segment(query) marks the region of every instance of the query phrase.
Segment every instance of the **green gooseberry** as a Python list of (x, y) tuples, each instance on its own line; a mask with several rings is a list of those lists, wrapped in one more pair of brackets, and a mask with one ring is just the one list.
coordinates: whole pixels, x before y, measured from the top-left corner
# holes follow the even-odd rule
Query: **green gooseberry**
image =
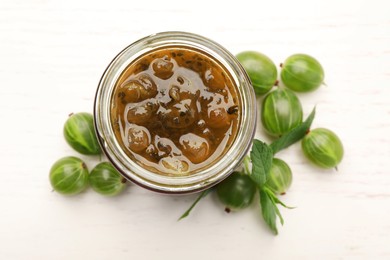
[(123, 191), (126, 186), (126, 181), (110, 163), (106, 162), (102, 162), (94, 167), (90, 174), (89, 178), (89, 182), (92, 189), (99, 193), (103, 195), (109, 196), (113, 196), (117, 195)]
[(287, 190), (288, 190), (292, 183), (292, 173), (290, 168), (287, 163), (282, 160), (277, 158), (273, 158), (269, 176), (267, 180), (266, 185), (276, 194), (285, 194)]
[(323, 83), (324, 77), (324, 71), (322, 66), (316, 59), (311, 56), (304, 54), (296, 54), (287, 58), (282, 65), (281, 75), (282, 83), (289, 88), (294, 91), (301, 92), (309, 92), (314, 90), (318, 88)]
[(82, 113), (71, 114), (65, 123), (64, 128), (64, 135), (65, 139), (70, 146), (77, 151), (82, 154), (91, 155), (96, 155), (102, 153), (97, 139), (95, 130), (94, 126), (94, 122), (92, 114), (81, 112)]
[(275, 136), (280, 136), (286, 133), (301, 123), (303, 115), (302, 108), (301, 104), (298, 98), (293, 92), (288, 89), (284, 88), (278, 88), (267, 95), (263, 101), (262, 106), (261, 115), (261, 119), (263, 126), (268, 134)]
[(268, 92), (275, 84), (277, 80), (277, 69), (275, 65), (272, 60), (265, 55), (261, 53), (254, 51), (245, 51), (235, 55), (240, 62), (246, 71), (251, 81), (254, 88), (256, 94), (262, 95)]
[(62, 194), (67, 195), (71, 195), (78, 194), (86, 188), (88, 184), (88, 170), (86, 164), (80, 159), (76, 157), (71, 156), (62, 158), (55, 162), (51, 168), (49, 176), (50, 182), (54, 190)]
[(318, 128), (310, 131), (302, 140), (302, 148), (305, 156), (312, 162), (318, 166), (325, 169), (334, 168), (340, 163), (343, 157), (344, 151), (343, 146), (341, 141), (335, 133), (330, 130), (323, 128)]
[(228, 213), (232, 210), (237, 210), (245, 208), (249, 206), (253, 200), (254, 196), (256, 192), (256, 186), (249, 176), (238, 172), (234, 172), (219, 184), (217, 185), (216, 190), (217, 195), (221, 203), (223, 203), (226, 207), (225, 209)]

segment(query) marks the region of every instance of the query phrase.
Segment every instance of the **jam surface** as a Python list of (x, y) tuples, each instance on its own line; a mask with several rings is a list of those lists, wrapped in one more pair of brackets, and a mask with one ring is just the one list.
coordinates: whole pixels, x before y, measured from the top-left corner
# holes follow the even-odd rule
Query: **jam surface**
[(237, 88), (229, 73), (219, 62), (209, 55), (198, 50), (185, 47), (170, 47), (149, 52), (134, 60), (124, 71), (116, 84), (111, 101), (111, 120), (116, 138), (128, 156), (143, 167), (159, 174), (174, 176), (192, 174), (212, 164), (225, 154), (235, 138), (240, 118), (240, 100)]

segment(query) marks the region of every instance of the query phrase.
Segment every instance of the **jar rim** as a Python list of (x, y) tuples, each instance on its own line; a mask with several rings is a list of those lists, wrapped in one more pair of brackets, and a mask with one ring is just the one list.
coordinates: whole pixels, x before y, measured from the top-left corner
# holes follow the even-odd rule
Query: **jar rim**
[[(123, 49), (110, 63), (102, 75), (96, 92), (94, 104), (94, 118), (96, 134), (103, 151), (115, 168), (127, 179), (147, 189), (161, 193), (178, 194), (197, 192), (208, 188), (225, 179), (240, 163), (247, 154), (255, 134), (257, 114), (255, 94), (249, 78), (244, 69), (234, 55), (217, 43), (205, 37), (192, 33), (176, 31), (167, 31), (153, 34), (140, 39)], [(188, 47), (205, 52), (220, 62), (230, 74), (239, 93), (242, 107), (240, 124), (235, 138), (229, 148), (222, 157), (209, 166), (192, 175), (178, 176), (164, 176), (144, 168), (127, 156), (113, 133), (110, 115), (110, 107), (112, 94), (116, 83), (122, 73), (132, 61), (155, 49), (170, 46), (179, 46)]]

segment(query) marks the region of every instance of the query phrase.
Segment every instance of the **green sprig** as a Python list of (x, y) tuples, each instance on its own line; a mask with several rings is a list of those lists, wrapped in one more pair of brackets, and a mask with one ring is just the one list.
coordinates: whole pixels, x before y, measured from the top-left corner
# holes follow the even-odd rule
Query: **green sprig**
[(272, 149), (265, 143), (260, 141), (254, 138), (252, 148), (250, 155), (252, 163), (252, 172), (250, 176), (253, 181), (261, 188), (266, 183), (271, 167), (272, 163), (273, 153)]
[(287, 133), (283, 135), (272, 143), (270, 145), (271, 150), (272, 148), (273, 154), (274, 154), (286, 148), (295, 143), (303, 138), (310, 129), (310, 128), (315, 116), (315, 109), (314, 107), (311, 113), (304, 122), (294, 128)]
[(269, 227), (274, 233), (276, 235), (278, 234), (278, 230), (276, 224), (276, 216), (278, 215), (280, 219), (282, 226), (284, 221), (276, 205), (269, 195), (265, 190), (261, 189), (259, 189), (260, 201), (263, 219), (264, 219), (266, 223)]
[(208, 189), (202, 192), (201, 193), (193, 203), (187, 210), (178, 220), (179, 221), (184, 218), (185, 218), (189, 215), (192, 210), (197, 204), (200, 200), (208, 195), (212, 189)]
[(259, 192), (261, 209), (263, 218), (266, 223), (269, 227), (275, 234), (279, 234), (276, 223), (277, 216), (279, 219), (281, 224), (283, 225), (284, 221), (282, 216), (276, 204), (280, 204), (284, 205), (276, 196), (273, 191), (266, 186), (266, 182), (269, 176), (272, 163), (273, 155), (273, 150), (265, 143), (255, 139), (253, 142), (251, 153), (250, 152), (252, 163), (252, 174), (250, 175), (253, 181), (257, 184)]

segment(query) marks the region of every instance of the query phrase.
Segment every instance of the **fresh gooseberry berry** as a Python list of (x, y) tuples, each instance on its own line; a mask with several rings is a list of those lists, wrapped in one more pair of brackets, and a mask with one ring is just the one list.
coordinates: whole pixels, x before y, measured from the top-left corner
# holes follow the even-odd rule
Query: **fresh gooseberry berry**
[(267, 132), (271, 135), (276, 136), (280, 136), (286, 133), (301, 123), (303, 115), (302, 108), (301, 104), (297, 96), (291, 91), (287, 89), (283, 88), (278, 88), (267, 95), (263, 101), (262, 105), (261, 118), (263, 126)]
[(71, 195), (79, 193), (87, 187), (88, 183), (88, 170), (86, 164), (80, 159), (76, 157), (71, 156), (60, 159), (54, 163), (50, 170), (49, 178), (52, 186), (54, 190), (62, 194), (67, 195)]
[(316, 59), (311, 56), (304, 54), (296, 54), (287, 58), (283, 64), (282, 63), (281, 78), (285, 85), (292, 90), (299, 92), (307, 92), (312, 91), (318, 88), (323, 83), (324, 77), (324, 71), (322, 66)]
[(246, 71), (249, 77), (250, 78), (256, 94), (261, 95), (266, 93), (275, 85), (277, 78), (277, 69), (275, 65), (272, 60), (265, 55), (261, 53), (254, 51), (245, 51), (235, 55), (240, 62)]
[(113, 196), (117, 195), (123, 191), (126, 186), (126, 181), (112, 165), (108, 162), (102, 162), (95, 166), (92, 170), (89, 177), (89, 183), (93, 190), (103, 195), (109, 196)]
[(230, 210), (237, 210), (245, 208), (249, 206), (253, 200), (254, 196), (256, 192), (256, 186), (249, 176), (238, 172), (234, 172), (220, 183), (216, 188), (216, 192), (219, 199), (226, 207), (225, 211), (230, 212)]
[(277, 158), (273, 158), (269, 176), (267, 180), (266, 185), (276, 194), (285, 194), (288, 189), (291, 185), (292, 181), (292, 173), (290, 168), (287, 163), (282, 160)]
[(64, 135), (65, 139), (70, 146), (77, 151), (82, 154), (91, 155), (96, 155), (101, 153), (101, 151), (96, 135), (94, 126), (94, 122), (92, 114), (81, 112), (82, 113), (71, 114), (65, 123), (64, 128)]
[(323, 128), (318, 128), (310, 131), (302, 140), (302, 148), (305, 155), (308, 159), (319, 167), (327, 169), (336, 167), (341, 161), (343, 157), (344, 151), (343, 146), (340, 140), (336, 134), (330, 130)]

